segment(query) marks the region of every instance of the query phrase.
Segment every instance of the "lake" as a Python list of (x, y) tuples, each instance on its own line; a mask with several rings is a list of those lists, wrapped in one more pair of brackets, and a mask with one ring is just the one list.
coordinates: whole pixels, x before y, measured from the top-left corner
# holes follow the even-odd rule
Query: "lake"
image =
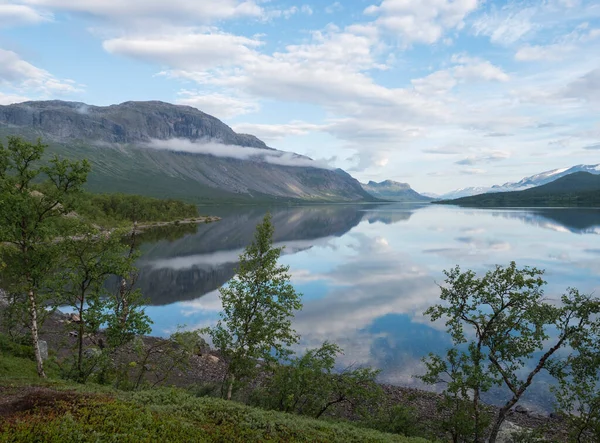
[[(439, 300), (438, 284), (444, 280), (443, 270), (457, 265), (483, 273), (497, 264), (507, 265), (513, 259), (520, 266), (534, 266), (546, 270), (546, 296), (559, 297), (569, 285), (585, 292), (600, 292), (600, 209), (545, 208), (527, 209), (473, 209), (432, 205), (371, 204), (367, 205), (332, 205), (297, 207), (204, 207), (201, 212), (222, 217), (220, 222), (206, 224), (172, 235), (171, 239), (149, 240), (142, 245), (139, 283), (150, 304), (146, 310), (154, 322), (153, 334), (167, 336), (181, 325), (194, 329), (215, 323), (220, 309), (217, 289), (233, 277), (238, 256), (253, 237), (254, 229), (268, 209), (272, 212), (275, 229), (274, 243), (286, 246), (281, 262), (289, 265), (295, 287), (303, 294), (304, 309), (296, 315), (293, 325), (302, 338), (300, 348), (319, 346), (325, 339), (338, 343), (346, 351), (339, 361), (340, 366), (367, 365), (382, 369), (381, 381), (396, 384), (423, 387), (413, 375), (423, 373), (421, 358), (430, 352), (444, 353), (450, 343), (442, 324), (433, 324), (421, 313)], [(529, 397), (531, 405), (547, 409), (550, 401), (547, 391), (548, 379), (540, 378)], [(502, 392), (489, 395), (488, 401), (499, 402)]]

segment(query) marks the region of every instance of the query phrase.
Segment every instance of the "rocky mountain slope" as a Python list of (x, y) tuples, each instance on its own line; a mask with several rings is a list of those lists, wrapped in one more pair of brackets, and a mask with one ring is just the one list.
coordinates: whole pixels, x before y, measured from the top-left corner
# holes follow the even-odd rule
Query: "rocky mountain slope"
[(362, 189), (358, 181), (342, 170), (327, 169), (305, 157), (272, 149), (253, 135), (239, 134), (219, 120), (194, 108), (153, 101), (147, 102), (130, 102), (104, 107), (92, 106), (81, 103), (57, 101), (42, 101), (0, 106), (0, 138), (9, 135), (20, 135), (30, 139), (40, 137), (50, 145), (49, 153), (90, 160), (93, 168), (87, 187), (92, 191), (136, 193), (160, 197), (166, 196), (199, 202), (297, 200), (322, 201), (373, 201), (373, 197)]
[(524, 178), (517, 182), (508, 182), (502, 185), (495, 185), (491, 187), (470, 187), (458, 189), (443, 195), (439, 198), (446, 199), (453, 199), (481, 194), (490, 193), (509, 192), (520, 191), (546, 184), (565, 176), (578, 172), (587, 172), (593, 174), (600, 174), (600, 164), (594, 165), (578, 165), (568, 168), (562, 168), (544, 172)]
[(387, 200), (402, 202), (424, 202), (431, 201), (432, 199), (418, 193), (411, 188), (409, 184), (389, 180), (378, 183), (370, 180), (367, 184), (360, 183), (365, 191), (377, 198)]

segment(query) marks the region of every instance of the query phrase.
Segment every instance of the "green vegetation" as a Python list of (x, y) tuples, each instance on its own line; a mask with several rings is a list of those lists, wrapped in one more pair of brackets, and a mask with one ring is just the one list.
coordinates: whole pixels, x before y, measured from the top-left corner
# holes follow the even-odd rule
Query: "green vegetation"
[[(576, 289), (570, 289), (562, 296), (560, 306), (550, 303), (544, 299), (542, 287), (545, 283), (541, 277), (543, 271), (533, 268), (518, 269), (514, 262), (505, 268), (498, 266), (478, 279), (473, 271), (461, 272), (459, 266), (446, 272), (446, 286), (441, 287), (441, 299), (445, 304), (434, 305), (425, 312), (434, 321), (445, 318), (447, 330), (455, 344), (444, 357), (431, 354), (425, 361), (427, 372), (422, 378), (427, 384), (445, 382), (444, 400), (449, 413), (448, 430), (453, 441), (469, 440), (476, 443), (484, 441), (490, 418), (481, 402), (481, 395), (495, 386), (505, 386), (510, 392), (510, 397), (500, 409), (492, 423), (488, 441), (494, 443), (501, 425), (512, 407), (516, 405), (541, 370), (548, 370), (566, 387), (573, 382), (565, 378), (569, 372), (566, 368), (574, 364), (553, 358), (561, 348), (571, 349), (571, 360), (580, 361), (585, 356), (599, 356), (598, 347), (600, 340), (600, 299), (580, 294)], [(597, 369), (590, 369), (582, 375), (597, 374)], [(548, 333), (553, 329), (553, 337)]]
[[(318, 420), (245, 406), (239, 403), (197, 395), (183, 389), (161, 388), (131, 392), (89, 383), (85, 385), (59, 379), (59, 372), (54, 364), (47, 365), (49, 378), (42, 382), (37, 375), (35, 362), (31, 358), (14, 356), (14, 344), (0, 334), (0, 393), (5, 401), (0, 409), (0, 442), (19, 441), (58, 442), (93, 441), (161, 441), (178, 442), (201, 441), (231, 441), (240, 442), (255, 441), (388, 442), (411, 443), (427, 443), (424, 439), (407, 437), (381, 432), (350, 423)], [(183, 333), (186, 337), (177, 337), (177, 342), (199, 345), (197, 334)]]
[(93, 194), (85, 192), (79, 197), (77, 203), (77, 212), (94, 223), (104, 226), (108, 226), (124, 222), (142, 222), (171, 221), (194, 218), (198, 217), (198, 209), (196, 205), (170, 199), (159, 199), (137, 195), (115, 194)]
[(64, 222), (71, 209), (69, 202), (72, 196), (80, 191), (90, 169), (89, 165), (86, 161), (76, 162), (54, 158), (46, 165), (38, 165), (45, 148), (39, 140), (36, 144), (28, 143), (16, 137), (10, 137), (6, 148), (0, 143), (0, 242), (11, 246), (2, 248), (0, 260), (6, 267), (3, 271), (2, 282), (10, 293), (22, 295), (18, 305), (22, 307), (21, 312), (27, 315), (26, 325), (30, 331), (40, 377), (45, 377), (38, 339), (38, 319), (43, 313), (45, 306), (45, 289), (51, 280), (56, 256), (56, 238), (62, 236), (75, 235), (79, 232), (78, 225)]
[(291, 321), (296, 311), (302, 308), (301, 297), (290, 283), (289, 266), (278, 266), (278, 260), (283, 248), (273, 248), (274, 229), (268, 212), (262, 223), (257, 226), (254, 240), (240, 257), (240, 263), (235, 276), (226, 287), (220, 288), (220, 297), (223, 308), (220, 319), (215, 327), (205, 330), (212, 337), (213, 343), (226, 359), (228, 366), (228, 386), (226, 398), (231, 399), (235, 381), (242, 384), (257, 375), (256, 361), (260, 359), (265, 363), (276, 362), (290, 354), (288, 347), (298, 342), (298, 337), (291, 327)]
[[(57, 271), (60, 283), (55, 289), (58, 294), (57, 301), (63, 306), (72, 307), (78, 318), (77, 337), (77, 350), (71, 376), (80, 382), (85, 382), (102, 357), (141, 334), (150, 333), (150, 320), (141, 308), (142, 304), (142, 296), (140, 290), (133, 289), (134, 279), (134, 261), (139, 257), (134, 251), (135, 232), (132, 236), (132, 247), (123, 246), (121, 233), (117, 232), (110, 235), (86, 234), (77, 238), (67, 238), (59, 244), (62, 260)], [(101, 326), (105, 327), (104, 332), (108, 346), (94, 358), (84, 359), (84, 336), (98, 334)], [(121, 282), (117, 291), (108, 291), (106, 281), (112, 276), (121, 276)]]
[(577, 172), (560, 178), (550, 183), (522, 191), (512, 192), (490, 193), (460, 198), (452, 200), (445, 200), (433, 202), (435, 204), (454, 204), (463, 206), (486, 207), (600, 207), (600, 175), (596, 175), (586, 172)]
[(350, 407), (354, 414), (367, 418), (371, 418), (371, 411), (376, 410), (379, 403), (383, 397), (382, 388), (375, 382), (379, 371), (368, 368), (348, 369), (339, 373), (334, 372), (334, 368), (337, 355), (342, 352), (341, 348), (334, 344), (325, 342), (320, 348), (309, 350), (301, 357), (293, 357), (285, 364), (277, 366), (263, 389), (259, 389), (255, 394), (256, 402), (263, 408), (319, 418), (333, 407), (343, 405)]

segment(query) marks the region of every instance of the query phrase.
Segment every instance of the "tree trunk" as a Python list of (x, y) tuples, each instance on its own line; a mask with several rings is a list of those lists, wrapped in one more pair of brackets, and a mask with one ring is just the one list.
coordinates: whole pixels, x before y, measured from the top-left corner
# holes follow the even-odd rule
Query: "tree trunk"
[(79, 325), (78, 338), (78, 359), (77, 366), (79, 381), (84, 383), (84, 376), (82, 367), (83, 353), (83, 346), (84, 324), (83, 314), (84, 304), (84, 300), (82, 295), (80, 302), (79, 313), (78, 311), (80, 321)]
[(33, 290), (30, 290), (28, 294), (30, 313), (30, 328), (37, 366), (37, 370), (39, 377), (46, 378), (46, 375), (44, 371), (42, 358), (39, 345), (38, 329), (37, 314), (37, 306), (35, 298), (35, 294)]
[(229, 382), (227, 394), (227, 400), (231, 400), (234, 382), (235, 380), (235, 375), (232, 374), (230, 377)]
[(500, 409), (499, 414), (498, 412), (498, 417), (491, 430), (490, 435), (488, 441), (490, 443), (495, 443), (501, 426), (505, 419), (506, 415), (509, 410), (516, 402), (508, 405)]

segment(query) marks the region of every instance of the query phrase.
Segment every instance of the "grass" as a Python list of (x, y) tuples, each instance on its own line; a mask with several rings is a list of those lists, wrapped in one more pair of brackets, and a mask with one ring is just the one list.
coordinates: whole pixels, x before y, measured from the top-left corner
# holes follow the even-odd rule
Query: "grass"
[(361, 428), (349, 423), (324, 421), (249, 407), (235, 402), (207, 397), (197, 397), (181, 389), (164, 388), (132, 393), (116, 391), (104, 386), (79, 385), (56, 379), (49, 365), (49, 379), (43, 382), (37, 378), (34, 362), (26, 358), (13, 356), (5, 352), (0, 355), (0, 392), (14, 397), (14, 409), (8, 413), (0, 407), (0, 442), (34, 441), (39, 442), (203, 442), (244, 442), (261, 441), (284, 442), (381, 442), (426, 443), (424, 439), (407, 437)]

